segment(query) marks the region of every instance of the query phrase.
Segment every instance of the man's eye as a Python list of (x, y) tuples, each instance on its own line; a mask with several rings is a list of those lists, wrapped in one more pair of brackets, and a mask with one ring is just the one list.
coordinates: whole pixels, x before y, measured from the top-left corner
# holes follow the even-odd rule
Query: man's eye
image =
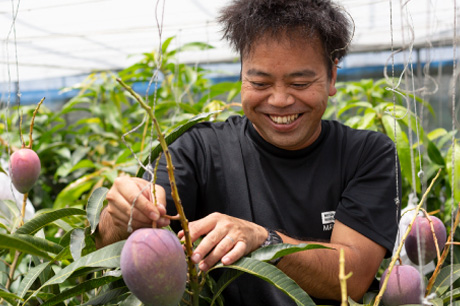
[(307, 83), (295, 83), (291, 85), (293, 86), (291, 87), (297, 88), (295, 89), (300, 89), (307, 88), (309, 84)]
[(252, 80), (251, 84), (253, 87), (258, 88), (263, 88), (267, 86), (267, 84), (265, 83), (257, 82), (253, 82)]

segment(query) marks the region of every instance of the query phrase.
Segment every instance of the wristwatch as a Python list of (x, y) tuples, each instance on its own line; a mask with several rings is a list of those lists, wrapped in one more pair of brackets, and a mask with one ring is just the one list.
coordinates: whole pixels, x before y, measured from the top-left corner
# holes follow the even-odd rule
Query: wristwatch
[[(283, 243), (282, 239), (275, 230), (269, 229), (270, 228), (266, 228), (268, 235), (267, 239), (265, 240), (261, 246), (262, 247)], [(275, 265), (280, 261), (282, 257), (279, 257), (268, 262), (270, 263), (274, 265)]]

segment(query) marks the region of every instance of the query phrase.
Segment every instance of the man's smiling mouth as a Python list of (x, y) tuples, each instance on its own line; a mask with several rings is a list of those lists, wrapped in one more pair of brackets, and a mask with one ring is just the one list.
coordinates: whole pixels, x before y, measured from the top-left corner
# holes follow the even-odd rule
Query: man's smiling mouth
[(283, 116), (279, 116), (269, 115), (269, 116), (272, 121), (277, 124), (289, 124), (295, 121), (300, 115), (301, 114), (294, 114), (292, 115)]

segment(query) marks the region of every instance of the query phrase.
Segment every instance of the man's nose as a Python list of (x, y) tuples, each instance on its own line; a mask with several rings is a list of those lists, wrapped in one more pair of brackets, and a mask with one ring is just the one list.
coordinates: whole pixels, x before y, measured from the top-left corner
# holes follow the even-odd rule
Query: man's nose
[(281, 108), (289, 106), (295, 103), (295, 99), (288, 91), (284, 86), (275, 86), (272, 91), (268, 99), (268, 103), (273, 106)]

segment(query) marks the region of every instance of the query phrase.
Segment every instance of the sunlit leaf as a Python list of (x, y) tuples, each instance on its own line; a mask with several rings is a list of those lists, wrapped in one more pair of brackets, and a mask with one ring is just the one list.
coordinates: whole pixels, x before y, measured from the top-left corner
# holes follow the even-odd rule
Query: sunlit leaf
[(316, 305), (304, 290), (303, 290), (289, 277), (276, 267), (268, 263), (248, 257), (243, 257), (234, 264), (225, 266), (220, 263), (213, 267), (211, 270), (219, 268), (226, 268), (233, 269), (254, 275), (273, 285), (274, 286), (279, 289), (287, 295), (298, 305)]
[(74, 208), (61, 208), (63, 209), (53, 210), (36, 216), (27, 222), (15, 232), (18, 234), (33, 234), (45, 226), (54, 221), (66, 217), (76, 215), (86, 215), (86, 211), (80, 209)]
[(43, 258), (50, 260), (52, 257), (47, 254), (47, 253), (29, 242), (23, 240), (16, 235), (16, 236), (5, 234), (0, 233), (0, 249), (11, 249), (16, 250), (30, 254), (36, 255)]
[(74, 260), (77, 260), (81, 258), (81, 254), (82, 250), (85, 246), (85, 232), (84, 230), (80, 228), (76, 228), (71, 232), (70, 241), (70, 251)]
[(91, 226), (91, 233), (92, 235), (95, 231), (99, 222), (100, 214), (107, 194), (110, 189), (103, 187), (99, 187), (92, 193), (88, 201), (88, 204), (86, 209), (87, 215), (88, 220)]
[[(443, 268), (439, 273), (435, 281), (433, 288), (438, 296), (440, 296), (444, 294), (449, 288), (453, 281), (454, 282), (460, 278), (460, 264), (455, 264), (452, 266), (448, 266)], [(451, 274), (451, 270), (453, 270), (452, 276)]]
[(42, 306), (50, 306), (55, 305), (65, 300), (86, 292), (93, 289), (98, 288), (104, 285), (120, 279), (122, 277), (108, 276), (101, 276), (103, 277), (93, 278), (83, 282), (71, 288), (66, 290), (43, 303)]

